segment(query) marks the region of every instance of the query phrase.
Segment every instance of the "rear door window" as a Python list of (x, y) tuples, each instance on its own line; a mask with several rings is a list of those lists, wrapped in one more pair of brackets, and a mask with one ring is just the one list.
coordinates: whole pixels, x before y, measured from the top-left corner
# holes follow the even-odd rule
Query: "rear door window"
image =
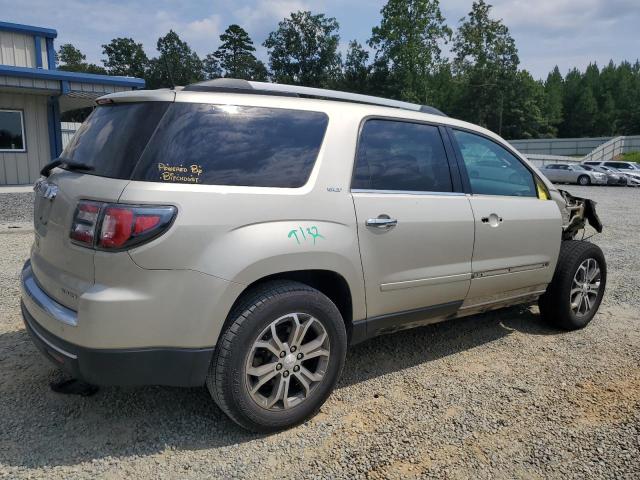
[(400, 121), (377, 119), (367, 120), (362, 129), (359, 144), (352, 188), (360, 189), (396, 191), (449, 192), (453, 190), (449, 167), (442, 139), (437, 126)]
[(133, 175), (134, 180), (175, 183), (240, 186), (279, 187), (298, 188), (307, 182), (319, 152), (328, 123), (328, 115), (318, 112), (246, 106), (176, 103), (171, 106), (159, 125)]
[(169, 102), (145, 102), (141, 103), (125, 103), (100, 106), (96, 108), (78, 130), (61, 155), (61, 159), (88, 165), (92, 169), (83, 173), (120, 179), (129, 179), (146, 145), (163, 115), (169, 106)]

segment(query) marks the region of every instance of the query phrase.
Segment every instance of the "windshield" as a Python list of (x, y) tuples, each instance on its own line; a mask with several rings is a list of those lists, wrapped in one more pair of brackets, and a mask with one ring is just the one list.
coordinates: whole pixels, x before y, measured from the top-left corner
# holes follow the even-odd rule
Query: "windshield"
[(145, 102), (143, 103), (126, 103), (97, 107), (80, 127), (60, 156), (61, 161), (82, 164), (88, 168), (87, 173), (100, 176), (122, 179), (129, 179), (148, 141), (166, 110), (169, 102)]

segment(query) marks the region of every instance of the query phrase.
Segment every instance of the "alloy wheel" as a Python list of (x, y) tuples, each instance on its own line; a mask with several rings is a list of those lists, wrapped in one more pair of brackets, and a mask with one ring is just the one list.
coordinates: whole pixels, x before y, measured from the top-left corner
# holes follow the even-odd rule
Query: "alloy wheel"
[(575, 315), (579, 317), (587, 315), (591, 310), (595, 304), (600, 288), (601, 273), (597, 261), (593, 258), (587, 258), (579, 266), (574, 276), (570, 292), (570, 302), (571, 308)]
[(273, 321), (259, 334), (248, 353), (245, 368), (246, 385), (251, 398), (260, 406), (269, 410), (286, 410), (298, 405), (307, 399), (321, 383), (326, 373), (330, 355), (330, 342), (326, 329), (318, 319), (306, 313), (289, 313)]

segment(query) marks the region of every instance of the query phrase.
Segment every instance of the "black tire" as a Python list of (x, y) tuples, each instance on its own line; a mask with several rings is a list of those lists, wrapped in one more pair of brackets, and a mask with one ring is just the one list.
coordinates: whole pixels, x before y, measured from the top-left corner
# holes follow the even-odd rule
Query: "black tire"
[(580, 175), (577, 180), (579, 185), (583, 186), (587, 186), (591, 184), (591, 181), (589, 176), (585, 175)]
[[(553, 278), (545, 293), (539, 300), (539, 306), (542, 317), (551, 324), (561, 329), (568, 330), (574, 330), (583, 328), (592, 320), (598, 309), (603, 297), (606, 285), (606, 262), (602, 251), (597, 245), (583, 241), (571, 240), (562, 242), (558, 261)], [(597, 295), (589, 311), (581, 315), (574, 312), (571, 305), (570, 294), (575, 276), (578, 269), (587, 259), (594, 259), (600, 271), (600, 282)]]
[[(232, 311), (220, 336), (207, 378), (206, 384), (215, 402), (230, 418), (245, 429), (264, 433), (282, 430), (301, 423), (315, 414), (331, 393), (343, 369), (347, 347), (347, 336), (343, 318), (334, 303), (322, 293), (302, 283), (291, 281), (272, 281), (264, 284), (244, 294), (239, 303)], [(321, 322), (328, 336), (330, 344), (330, 354), (324, 377), (304, 401), (290, 408), (277, 411), (269, 410), (259, 405), (251, 396), (246, 380), (246, 361), (258, 335), (275, 320), (292, 312), (299, 312), (311, 315)]]

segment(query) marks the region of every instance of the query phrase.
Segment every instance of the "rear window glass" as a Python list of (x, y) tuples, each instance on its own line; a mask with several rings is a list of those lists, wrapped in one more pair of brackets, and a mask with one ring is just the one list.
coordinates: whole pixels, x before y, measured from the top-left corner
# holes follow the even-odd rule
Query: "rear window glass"
[(163, 182), (217, 185), (275, 187), (301, 187), (307, 182), (322, 143), (328, 120), (325, 113), (258, 107), (182, 103), (174, 103), (160, 123), (133, 176), (135, 180)]
[(145, 147), (163, 115), (169, 106), (168, 102), (146, 102), (142, 103), (126, 103), (97, 107), (80, 127), (61, 155), (61, 159), (88, 165), (93, 169), (85, 173), (101, 176), (122, 179), (129, 179)]

